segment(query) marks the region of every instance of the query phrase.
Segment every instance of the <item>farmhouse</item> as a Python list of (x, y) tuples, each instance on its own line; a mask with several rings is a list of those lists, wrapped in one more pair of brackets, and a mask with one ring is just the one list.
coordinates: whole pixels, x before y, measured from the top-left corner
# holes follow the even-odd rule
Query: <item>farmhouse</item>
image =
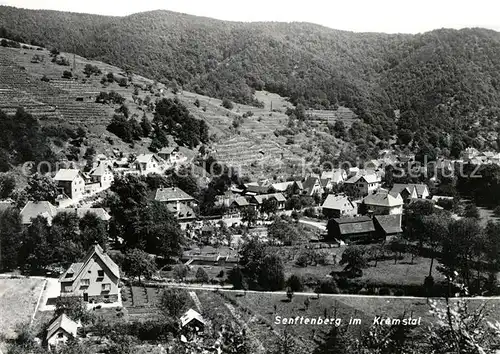
[(371, 174), (361, 175), (357, 175), (352, 177), (345, 181), (346, 191), (354, 197), (363, 197), (373, 193), (379, 189), (381, 185), (381, 178), (378, 174), (372, 173)]
[(347, 174), (345, 170), (341, 169), (334, 169), (336, 170), (328, 171), (324, 171), (321, 175), (321, 183), (324, 189), (331, 190), (335, 184), (336, 185), (337, 185), (344, 182), (347, 178)]
[(64, 344), (69, 340), (77, 337), (77, 331), (80, 326), (80, 324), (72, 320), (64, 313), (52, 321), (49, 325), (47, 329), (47, 335), (46, 339), (48, 344), (48, 349), (51, 351), (56, 351), (60, 345)]
[(168, 163), (173, 164), (173, 161), (170, 159), (173, 159), (173, 154), (179, 149), (176, 147), (165, 147), (158, 151), (158, 156)]
[(320, 178), (316, 177), (309, 177), (302, 183), (303, 189), (302, 194), (309, 196), (320, 195), (322, 195), (324, 191), (321, 182)]
[(390, 192), (391, 194), (395, 194), (399, 193), (405, 203), (412, 199), (426, 199), (430, 194), (427, 185), (423, 184), (394, 184), (394, 185)]
[(402, 214), (403, 210), (403, 206), (404, 202), (400, 194), (396, 193), (379, 190), (377, 193), (366, 196), (363, 200), (363, 203), (368, 213), (374, 215), (383, 215)]
[(82, 198), (85, 190), (85, 179), (83, 175), (80, 170), (74, 169), (60, 169), (55, 176), (54, 179), (57, 183), (60, 191), (74, 201)]
[(342, 216), (352, 215), (356, 215), (356, 208), (352, 202), (350, 201), (348, 197), (342, 194), (338, 195), (329, 194), (326, 199), (322, 206), (322, 211), (325, 216), (329, 218), (338, 218)]
[(403, 231), (401, 227), (402, 214), (395, 214), (393, 215), (376, 215), (374, 218), (374, 222), (375, 228), (377, 233), (380, 238), (389, 241), (394, 238), (399, 236)]
[(120, 272), (119, 268), (103, 250), (98, 244), (91, 247), (82, 261), (77, 263), (73, 263), (62, 275), (59, 279), (61, 286), (61, 296), (80, 297), (86, 302), (103, 302), (108, 303), (117, 302), (119, 297), (119, 292)]
[(133, 164), (136, 171), (143, 175), (146, 175), (152, 173), (160, 173), (160, 174), (164, 171), (165, 165), (165, 161), (156, 155), (154, 154), (142, 154), (137, 156), (137, 157)]
[(24, 225), (30, 225), (33, 219), (39, 216), (43, 216), (47, 219), (49, 226), (52, 222), (52, 220), (58, 212), (57, 208), (48, 201), (43, 201), (37, 202), (29, 201), (23, 208), (20, 213), (23, 226)]
[(253, 196), (251, 200), (254, 204), (256, 204), (257, 208), (261, 209), (265, 200), (272, 199), (276, 201), (278, 210), (284, 210), (285, 208), (286, 198), (280, 193), (272, 193), (274, 194), (269, 194)]
[(89, 175), (93, 183), (99, 183), (101, 189), (109, 189), (114, 179), (113, 172), (111, 166), (104, 162), (98, 161), (98, 165), (90, 171)]
[(369, 242), (376, 238), (373, 220), (369, 217), (365, 216), (359, 216), (357, 217), (343, 217), (330, 219), (327, 225), (328, 237), (329, 241), (338, 240), (347, 241), (350, 243), (365, 242)]

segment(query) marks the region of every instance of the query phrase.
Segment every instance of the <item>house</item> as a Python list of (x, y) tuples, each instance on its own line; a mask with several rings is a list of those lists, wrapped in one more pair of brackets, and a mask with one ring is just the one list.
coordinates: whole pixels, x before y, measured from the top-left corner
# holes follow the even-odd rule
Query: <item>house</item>
[(54, 179), (57, 183), (58, 187), (61, 191), (64, 194), (74, 201), (82, 198), (85, 191), (85, 179), (81, 171), (74, 169), (60, 169), (55, 176)]
[(111, 219), (111, 217), (105, 209), (101, 208), (65, 208), (63, 209), (58, 209), (57, 213), (74, 213), (80, 218), (82, 218), (88, 213), (92, 214), (96, 216), (101, 220), (107, 222)]
[(384, 215), (403, 214), (403, 207), (404, 203), (403, 199), (399, 193), (388, 192), (379, 190), (377, 193), (366, 196), (363, 200), (363, 203), (368, 213), (374, 215)]
[(394, 184), (390, 192), (392, 194), (400, 194), (402, 198), (405, 203), (412, 199), (426, 199), (430, 194), (427, 185), (423, 184)]
[(182, 203), (189, 205), (196, 205), (196, 200), (191, 196), (178, 187), (169, 187), (167, 188), (158, 188), (155, 195), (155, 200), (160, 202), (164, 202), (169, 204), (173, 204)]
[(392, 215), (378, 215), (374, 216), (374, 225), (379, 238), (389, 241), (392, 239), (401, 235), (403, 231), (401, 226), (402, 214), (394, 214)]
[(250, 204), (245, 197), (239, 197), (234, 199), (233, 199), (229, 205), (228, 210), (229, 208), (228, 213), (236, 217), (239, 217), (240, 215), (241, 210), (250, 206), (252, 206)]
[(46, 338), (48, 345), (49, 351), (53, 351), (57, 350), (60, 345), (65, 344), (69, 340), (77, 337), (77, 331), (80, 326), (80, 324), (70, 319), (67, 315), (63, 313), (58, 317), (52, 321), (49, 325), (47, 329), (47, 334)]
[(137, 156), (133, 164), (136, 171), (143, 175), (146, 175), (152, 173), (163, 173), (165, 166), (165, 161), (156, 155), (154, 154), (142, 154)]
[(253, 182), (244, 185), (245, 189), (245, 194), (251, 196), (262, 194), (267, 194), (269, 193), (270, 185), (266, 184), (262, 184), (257, 182)]
[(349, 243), (366, 242), (370, 242), (377, 238), (373, 221), (370, 217), (364, 216), (358, 216), (356, 217), (349, 217), (333, 218), (328, 221), (327, 228), (327, 237), (329, 241), (339, 240)]
[(256, 204), (257, 208), (262, 210), (262, 208), (264, 201), (270, 199), (274, 199), (277, 203), (277, 210), (284, 210), (285, 208), (286, 198), (280, 193), (272, 193), (274, 194), (257, 195), (252, 197), (251, 201), (255, 204)]
[(287, 182), (275, 183), (271, 185), (272, 189), (276, 192), (284, 193), (288, 190), (287, 189), (291, 187), (294, 183), (293, 181), (289, 181)]
[(381, 185), (381, 178), (378, 174), (374, 173), (370, 173), (363, 175), (357, 175), (350, 178), (344, 183), (346, 188), (346, 192), (351, 195), (355, 197), (363, 197), (373, 193), (379, 189)]
[(324, 190), (319, 177), (308, 177), (302, 184), (303, 188), (302, 193), (304, 195), (310, 196), (319, 195), (321, 196), (323, 194)]
[(207, 324), (203, 317), (196, 311), (190, 308), (185, 314), (181, 316), (180, 321), (180, 325), (182, 330), (188, 330), (196, 332), (202, 332)]
[(71, 264), (69, 268), (65, 271), (59, 279), (61, 286), (61, 296), (76, 297), (83, 298), (83, 301), (96, 303), (103, 302), (108, 303), (117, 302), (119, 298), (120, 271), (118, 266), (103, 250), (99, 245), (93, 245), (89, 250), (81, 262)]
[(197, 219), (197, 217), (195, 213), (191, 207), (185, 204), (181, 203), (177, 204), (169, 204), (167, 205), (167, 209), (172, 213), (173, 213), (179, 222), (184, 223), (191, 222)]
[(347, 181), (347, 174), (345, 170), (341, 169), (335, 169), (331, 171), (326, 171), (322, 172), (321, 177), (321, 182), (324, 189), (331, 190), (335, 184), (336, 185), (343, 183), (346, 179)]
[(322, 211), (325, 216), (329, 218), (338, 218), (342, 216), (352, 215), (356, 215), (356, 208), (352, 202), (351, 202), (347, 196), (343, 195), (337, 195), (331, 194), (327, 196), (327, 197), (322, 206)]
[(111, 185), (114, 180), (114, 177), (112, 167), (108, 164), (104, 162), (98, 161), (98, 165), (90, 171), (89, 175), (93, 183), (99, 183), (101, 189), (108, 189)]
[(39, 216), (44, 216), (47, 220), (49, 225), (51, 225), (53, 219), (56, 215), (58, 213), (58, 209), (48, 201), (43, 201), (37, 202), (29, 201), (23, 208), (20, 213), (22, 225), (30, 225), (33, 219)]
[(178, 147), (164, 147), (157, 153), (160, 158), (161, 158), (168, 163), (173, 164), (173, 155), (177, 150), (178, 152)]
[(188, 222), (192, 221), (196, 219), (196, 215), (192, 208), (197, 205), (196, 200), (191, 196), (179, 188), (177, 187), (171, 187), (167, 188), (160, 188), (156, 190), (155, 200), (161, 202), (166, 203), (167, 207), (171, 212), (175, 214), (176, 218), (180, 221), (184, 222)]

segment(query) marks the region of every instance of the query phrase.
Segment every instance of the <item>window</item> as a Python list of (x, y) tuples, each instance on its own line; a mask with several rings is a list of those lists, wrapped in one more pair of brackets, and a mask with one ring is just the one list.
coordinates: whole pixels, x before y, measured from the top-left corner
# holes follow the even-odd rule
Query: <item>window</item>
[(90, 279), (82, 279), (81, 281), (81, 285), (84, 286), (89, 286), (90, 284)]
[(98, 270), (98, 277), (102, 278), (103, 276), (104, 278), (104, 271), (102, 270)]
[(58, 338), (63, 338), (64, 334), (61, 332), (60, 332), (57, 334)]
[(72, 287), (71, 285), (67, 286), (69, 285), (65, 286), (64, 285), (63, 292), (72, 292)]
[(67, 273), (65, 276), (65, 278), (72, 278), (74, 274), (75, 273)]
[(107, 283), (106, 284), (102, 284), (101, 287), (102, 291), (110, 291), (111, 289), (111, 284)]

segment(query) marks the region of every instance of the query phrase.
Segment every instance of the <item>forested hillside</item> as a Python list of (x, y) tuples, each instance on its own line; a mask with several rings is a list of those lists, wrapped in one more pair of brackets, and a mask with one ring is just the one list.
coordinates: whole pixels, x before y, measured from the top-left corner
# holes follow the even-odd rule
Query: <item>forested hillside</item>
[[(497, 130), (496, 124), (500, 106), (500, 33), (483, 29), (439, 30), (417, 35), (393, 35), (345, 32), (305, 23), (245, 23), (227, 22), (163, 11), (146, 12), (125, 17), (109, 17), (48, 11), (21, 10), (9, 7), (0, 7), (0, 24), (4, 27), (3, 36), (68, 51), (123, 67), (173, 86), (179, 85), (188, 90), (218, 98), (228, 98), (241, 103), (259, 105), (253, 94), (255, 90), (265, 89), (291, 98), (294, 103), (301, 102), (312, 108), (329, 108), (338, 104), (352, 108), (369, 125), (373, 135), (385, 141), (398, 132), (403, 142), (411, 142), (420, 147), (430, 144), (442, 148), (451, 148), (453, 143), (457, 145), (483, 144), (477, 137)], [(393, 110), (400, 110), (401, 118), (397, 120)]]

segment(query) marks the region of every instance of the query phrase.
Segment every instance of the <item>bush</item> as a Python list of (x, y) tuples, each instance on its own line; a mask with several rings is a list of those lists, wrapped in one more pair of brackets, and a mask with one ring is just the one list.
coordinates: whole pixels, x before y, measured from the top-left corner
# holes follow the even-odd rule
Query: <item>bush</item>
[(316, 289), (315, 291), (316, 293), (337, 294), (340, 292), (337, 283), (334, 279), (330, 279), (322, 281), (321, 281), (319, 285)]
[(67, 79), (71, 79), (73, 76), (72, 72), (70, 71), (65, 70), (63, 73), (62, 78)]
[(380, 287), (378, 294), (382, 296), (387, 296), (391, 295), (391, 293), (390, 289), (386, 287), (382, 287), (381, 289)]
[(303, 282), (300, 276), (293, 274), (288, 279), (286, 283), (287, 287), (291, 289), (294, 292), (299, 292), (304, 290), (304, 287)]
[(231, 109), (230, 110), (234, 108), (234, 107), (233, 103), (229, 100), (230, 99), (224, 98), (222, 102), (222, 106), (227, 109)]

